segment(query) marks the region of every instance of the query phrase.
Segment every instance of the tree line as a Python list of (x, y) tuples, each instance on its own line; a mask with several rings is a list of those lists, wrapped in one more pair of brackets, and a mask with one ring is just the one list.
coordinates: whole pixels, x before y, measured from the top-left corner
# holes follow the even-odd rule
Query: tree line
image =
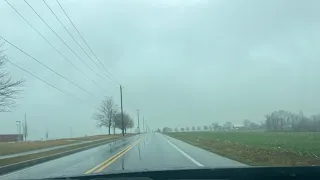
[(319, 132), (320, 130), (320, 114), (311, 115), (310, 117), (305, 116), (301, 110), (299, 113), (294, 113), (287, 111), (282, 110), (278, 110), (271, 113), (265, 116), (265, 127), (267, 131), (292, 131), (303, 132), (301, 131), (310, 132)]
[[(173, 130), (173, 128), (165, 127), (162, 129), (162, 132), (182, 132), (197, 131), (202, 131), (202, 130), (206, 131), (208, 130), (212, 130), (212, 128), (210, 128), (211, 126), (204, 125), (203, 127), (199, 126), (192, 126), (191, 128), (189, 127), (174, 128)], [(159, 128), (157, 131), (160, 132), (161, 132)]]
[(162, 131), (165, 132), (190, 132), (195, 131), (228, 130), (262, 130), (276, 132), (282, 132), (286, 131), (291, 132), (320, 132), (320, 114), (310, 115), (312, 116), (306, 117), (302, 111), (298, 112), (300, 113), (295, 113), (283, 110), (277, 110), (265, 116), (265, 120), (260, 123), (253, 122), (247, 119), (244, 120), (242, 125), (237, 127), (230, 122), (226, 122), (221, 125), (218, 123), (213, 123), (208, 126), (206, 125), (202, 127), (200, 126), (184, 127), (171, 129), (173, 128), (164, 127)]
[[(115, 134), (116, 129), (118, 129), (122, 130), (122, 115), (120, 111), (119, 110), (119, 106), (115, 102), (112, 97), (106, 97), (100, 104), (99, 108), (96, 111), (93, 115), (93, 118), (98, 121), (97, 122), (98, 127), (104, 127), (108, 128), (108, 132), (109, 136), (111, 133), (111, 129), (113, 130), (113, 134)], [(127, 129), (130, 129), (134, 127), (134, 122), (130, 116), (127, 112), (123, 112), (123, 119), (124, 133), (127, 133)]]

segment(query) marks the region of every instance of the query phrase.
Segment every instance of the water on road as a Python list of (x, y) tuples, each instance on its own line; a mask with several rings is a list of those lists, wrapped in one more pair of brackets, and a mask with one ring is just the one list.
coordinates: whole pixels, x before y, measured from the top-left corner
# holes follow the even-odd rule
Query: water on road
[(0, 175), (0, 180), (11, 179), (29, 179), (46, 178), (62, 176), (73, 176), (86, 174), (105, 173), (128, 170), (132, 171), (151, 170), (176, 169), (178, 168), (225, 167), (235, 167), (246, 166), (246, 165), (223, 157), (178, 140), (159, 133), (148, 133), (134, 136), (88, 150), (54, 160), (1, 176)]

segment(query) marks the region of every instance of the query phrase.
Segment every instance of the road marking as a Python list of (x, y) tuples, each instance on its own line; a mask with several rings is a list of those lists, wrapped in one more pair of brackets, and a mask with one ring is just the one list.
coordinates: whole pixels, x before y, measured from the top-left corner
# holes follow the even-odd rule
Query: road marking
[[(111, 162), (109, 161), (115, 162), (111, 160), (114, 160), (115, 158), (118, 159), (117, 157), (120, 155), (122, 156), (119, 157), (123, 156), (121, 154), (124, 152), (128, 152), (126, 150), (130, 149), (140, 141), (142, 137), (140, 138), (130, 145), (126, 147), (116, 154), (112, 156), (98, 165), (91, 169), (85, 172), (84, 174), (88, 174), (93, 172), (94, 171), (99, 172), (99, 170), (102, 171), (101, 170), (105, 168), (101, 168), (100, 167), (104, 166), (102, 167), (104, 167), (105, 164), (110, 164), (107, 162)], [(97, 169), (99, 168), (100, 168), (98, 171)]]
[[(91, 169), (85, 172), (84, 174), (88, 174), (94, 171), (102, 166), (106, 163), (108, 162), (120, 154), (132, 145), (132, 144), (126, 147), (116, 154), (112, 156), (98, 165)], [(139, 140), (138, 138), (138, 140), (133, 143), (133, 144)]]
[(108, 166), (121, 157), (127, 152), (140, 142), (141, 138), (131, 146), (124, 151), (116, 157), (111, 160), (106, 164), (102, 167), (100, 169), (96, 170), (96, 174), (97, 173), (108, 167)]
[(202, 166), (200, 167), (205, 166), (203, 165), (194, 159), (186, 153), (172, 143), (167, 139), (166, 139), (168, 143), (176, 149), (182, 154), (198, 166)]
[[(77, 153), (73, 153), (75, 154), (72, 154), (55, 159), (38, 164), (28, 167), (27, 167), (23, 169), (11, 172), (0, 176), (0, 178), (3, 178), (9, 176), (13, 174), (19, 173), (40, 167), (44, 165), (52, 163), (57, 161), (61, 161), (61, 159), (66, 157), (69, 156), (73, 156), (77, 155)], [(81, 152), (86, 152), (91, 151), (97, 148), (102, 148), (100, 147), (110, 144), (109, 143), (99, 146), (83, 151)], [(53, 155), (61, 154), (63, 153), (72, 151), (84, 148), (85, 147), (81, 147), (81, 148), (74, 149), (51, 155), (48, 155), (51, 156), (55, 156)], [(39, 159), (47, 157), (49, 156), (43, 156), (44, 157), (41, 157), (25, 161), (22, 162), (32, 161), (31, 160)], [(18, 163), (14, 163), (14, 164), (18, 164), (19, 162)], [(9, 166), (11, 165), (6, 165)], [(112, 143), (111, 141), (110, 143)]]

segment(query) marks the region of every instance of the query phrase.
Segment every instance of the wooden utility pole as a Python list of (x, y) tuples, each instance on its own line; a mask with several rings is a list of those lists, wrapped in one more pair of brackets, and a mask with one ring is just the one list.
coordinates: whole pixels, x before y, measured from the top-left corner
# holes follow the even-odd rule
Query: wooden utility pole
[(122, 87), (120, 84), (120, 93), (121, 107), (121, 114), (122, 128), (122, 134), (124, 137), (124, 128), (123, 113), (123, 108), (122, 93)]
[(24, 122), (24, 126), (23, 129), (24, 127), (23, 133), (24, 131), (23, 135), (24, 133), (24, 140), (27, 141), (28, 132), (27, 121), (27, 116), (25, 111)]
[(143, 133), (145, 133), (145, 126), (144, 115), (143, 118)]
[(140, 135), (140, 128), (139, 119), (139, 115), (140, 109), (137, 109), (138, 123), (138, 132)]

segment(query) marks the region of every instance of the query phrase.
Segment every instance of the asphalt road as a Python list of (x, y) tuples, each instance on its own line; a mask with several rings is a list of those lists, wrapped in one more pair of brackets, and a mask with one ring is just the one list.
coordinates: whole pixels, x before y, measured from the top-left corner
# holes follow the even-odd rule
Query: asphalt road
[(71, 155), (31, 167), (25, 169), (1, 176), (0, 175), (0, 180), (9, 179), (30, 179), (47, 178), (61, 176), (70, 176), (94, 173), (107, 173), (115, 171), (132, 170), (156, 170), (165, 169), (186, 168), (209, 167), (232, 167), (247, 166), (243, 164), (220, 156), (172, 138), (158, 133), (151, 133), (147, 134), (143, 134), (116, 141), (116, 142), (105, 145)]

